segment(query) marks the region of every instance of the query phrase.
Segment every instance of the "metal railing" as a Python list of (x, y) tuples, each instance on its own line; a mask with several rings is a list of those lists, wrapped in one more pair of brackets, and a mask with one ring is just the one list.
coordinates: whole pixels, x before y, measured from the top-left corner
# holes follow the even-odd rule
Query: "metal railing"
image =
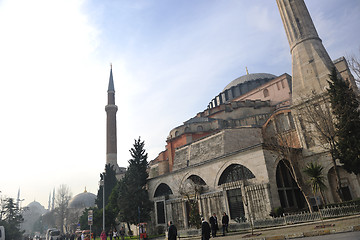
[[(265, 219), (254, 220), (254, 228), (260, 228), (276, 226), (308, 222), (316, 221), (321, 220), (321, 216), (325, 219), (334, 218), (352, 215), (360, 214), (360, 204), (348, 204), (350, 205), (334, 206), (327, 207), (320, 209), (321, 213), (320, 215), (319, 211), (314, 211), (311, 213), (307, 211), (297, 213), (285, 214), (281, 217)], [(245, 229), (250, 225), (246, 222), (239, 223), (233, 228), (240, 229)]]

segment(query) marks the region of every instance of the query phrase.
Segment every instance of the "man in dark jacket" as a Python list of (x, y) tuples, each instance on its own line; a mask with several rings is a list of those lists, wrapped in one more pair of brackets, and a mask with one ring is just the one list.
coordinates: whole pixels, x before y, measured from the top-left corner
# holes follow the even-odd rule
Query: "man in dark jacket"
[(217, 218), (215, 213), (212, 214), (214, 215), (210, 217), (209, 222), (210, 220), (211, 229), (212, 237), (216, 237), (216, 233), (219, 228), (218, 227), (218, 223)]
[(177, 236), (177, 230), (175, 226), (176, 225), (173, 225), (172, 221), (169, 221), (168, 223), (169, 227), (168, 232), (168, 240), (176, 240)]
[(225, 212), (223, 213), (222, 222), (223, 236), (225, 236), (225, 231), (228, 232), (228, 228), (229, 218), (228, 216)]
[(210, 226), (208, 222), (207, 223), (203, 217), (202, 220), (202, 229), (201, 236), (202, 236), (201, 240), (209, 240), (210, 238)]

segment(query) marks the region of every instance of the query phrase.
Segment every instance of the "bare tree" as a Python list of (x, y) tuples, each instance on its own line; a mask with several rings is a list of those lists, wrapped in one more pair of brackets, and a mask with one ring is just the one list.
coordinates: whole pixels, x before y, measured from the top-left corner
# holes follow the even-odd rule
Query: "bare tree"
[(284, 163), (298, 187), (304, 197), (308, 207), (309, 211), (312, 212), (312, 208), (310, 203), (309, 198), (305, 190), (306, 186), (302, 179), (299, 171), (298, 162), (301, 155), (301, 151), (297, 134), (295, 128), (292, 128), (282, 131), (275, 126), (271, 129), (264, 129), (263, 136), (264, 140), (264, 144), (266, 148), (276, 153), (281, 160), (285, 159)]
[(188, 179), (184, 181), (184, 182), (179, 188), (179, 193), (183, 196), (185, 196), (190, 206), (189, 221), (190, 226), (196, 227), (199, 228), (201, 224), (199, 209), (198, 203), (200, 199), (200, 195), (204, 192), (205, 188), (204, 184), (198, 182), (191, 179)]
[[(355, 75), (355, 80), (358, 85), (360, 84), (360, 58), (354, 55), (352, 55), (348, 57), (348, 63), (351, 70)], [(359, 52), (360, 54), (360, 50), (359, 48)]]
[(57, 190), (57, 192), (55, 202), (55, 209), (54, 209), (56, 216), (56, 223), (58, 227), (59, 227), (61, 232), (64, 232), (65, 224), (64, 225), (66, 217), (67, 219), (68, 213), (68, 204), (71, 198), (71, 193), (70, 189), (67, 185), (63, 184), (62, 185), (61, 184)]
[(315, 139), (317, 145), (325, 150), (330, 152), (333, 167), (334, 167), (337, 186), (336, 187), (336, 192), (340, 200), (343, 201), (343, 196), (341, 190), (341, 186), (339, 169), (336, 163), (336, 146), (337, 132), (335, 128), (335, 124), (333, 115), (331, 111), (331, 107), (327, 95), (322, 94), (322, 95), (312, 92), (312, 94), (306, 98), (303, 98), (302, 102), (303, 102), (302, 106), (297, 110), (297, 117), (305, 123), (303, 129), (311, 138)]

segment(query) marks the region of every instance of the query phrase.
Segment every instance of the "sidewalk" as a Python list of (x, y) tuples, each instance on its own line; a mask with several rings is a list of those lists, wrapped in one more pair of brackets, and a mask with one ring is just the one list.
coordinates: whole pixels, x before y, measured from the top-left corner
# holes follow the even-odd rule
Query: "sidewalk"
[[(254, 230), (254, 234), (259, 236), (251, 236), (251, 231), (245, 232), (234, 232), (230, 233), (226, 236), (220, 236), (222, 232), (218, 232), (219, 237), (216, 237), (216, 239), (223, 240), (227, 240), (244, 239), (248, 240), (252, 239), (261, 240), (259, 239), (272, 240), (287, 239), (303, 237), (323, 235), (344, 232), (356, 231), (360, 231), (360, 215), (351, 216), (333, 219), (328, 219), (324, 221), (325, 228), (321, 228), (322, 222), (321, 221), (315, 222), (292, 225), (260, 229)], [(180, 239), (200, 239), (200, 235), (199, 237), (185, 238)]]

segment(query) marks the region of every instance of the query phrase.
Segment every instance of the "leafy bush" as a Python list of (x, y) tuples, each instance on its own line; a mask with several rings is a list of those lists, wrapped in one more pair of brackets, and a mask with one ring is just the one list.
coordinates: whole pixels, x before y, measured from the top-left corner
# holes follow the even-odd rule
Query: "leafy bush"
[(281, 217), (284, 213), (284, 209), (282, 207), (279, 207), (272, 209), (269, 215), (272, 217), (276, 218), (277, 217)]

